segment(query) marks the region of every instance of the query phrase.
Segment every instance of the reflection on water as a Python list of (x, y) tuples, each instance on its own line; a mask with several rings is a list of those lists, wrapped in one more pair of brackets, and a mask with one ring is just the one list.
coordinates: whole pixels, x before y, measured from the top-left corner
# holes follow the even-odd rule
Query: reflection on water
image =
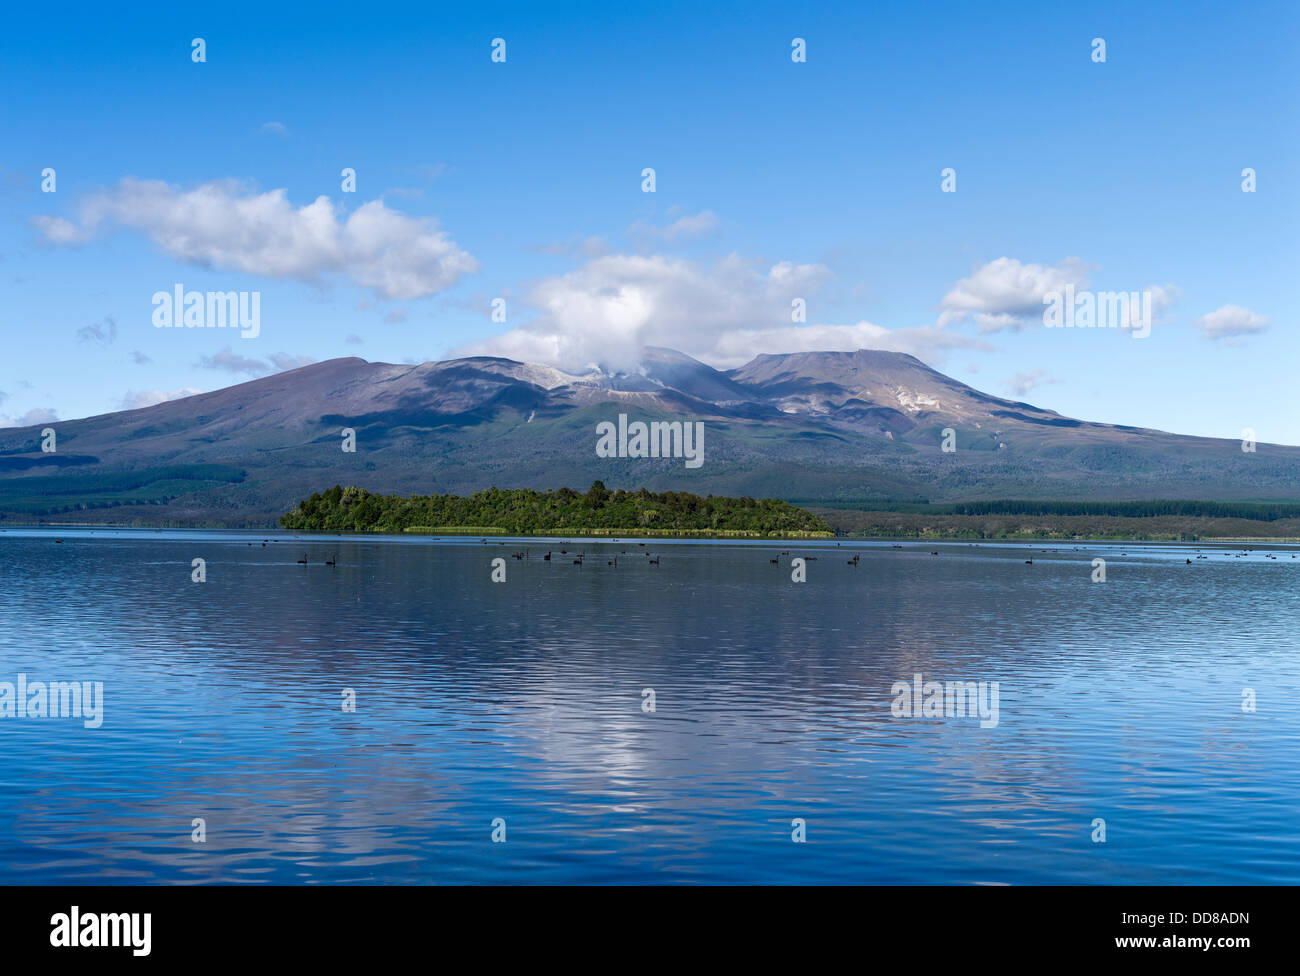
[[(1300, 883), (1300, 672), (1297, 550), (1123, 545), (737, 544), (294, 538), (291, 534), (7, 529), (0, 534), (0, 680), (104, 681), (105, 722), (95, 730), (74, 719), (0, 718), (0, 880), (9, 883), (631, 882)], [(892, 717), (893, 683), (924, 679), (1000, 682), (999, 722)], [(791, 583), (790, 557), (813, 554), (806, 584)], [(491, 583), (491, 558), (506, 557), (507, 582)], [(1107, 583), (1091, 583), (1093, 557), (1107, 559)], [(791, 819), (807, 821), (807, 843), (791, 843)], [(507, 821), (507, 843), (491, 843), (493, 818)], [(206, 559), (207, 582), (191, 583), (193, 558)], [(193, 819), (206, 820), (206, 843), (191, 841)], [(1092, 843), (1094, 818), (1106, 820), (1106, 843)], [(1244, 688), (1255, 689), (1257, 712), (1242, 712)], [(356, 690), (356, 712), (341, 709), (345, 687)], [(654, 689), (656, 711), (642, 712), (643, 689)]]

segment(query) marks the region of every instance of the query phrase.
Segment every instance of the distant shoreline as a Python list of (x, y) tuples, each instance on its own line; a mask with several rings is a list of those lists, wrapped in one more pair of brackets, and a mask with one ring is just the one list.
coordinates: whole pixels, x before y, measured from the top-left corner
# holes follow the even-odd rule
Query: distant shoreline
[(838, 537), (966, 541), (1131, 541), (1225, 543), (1244, 542), (1269, 543), (1300, 542), (1300, 518), (1268, 520), (1243, 518), (1172, 515), (1139, 516), (990, 514), (982, 515), (932, 514), (896, 511), (860, 511), (817, 507), (809, 509), (835, 528)]
[(577, 537), (620, 538), (768, 538), (779, 539), (836, 538), (835, 533), (800, 530), (784, 533), (766, 533), (757, 531), (696, 529), (662, 530), (635, 528), (561, 528), (532, 531), (513, 530), (498, 527), (412, 526), (396, 531), (372, 530), (363, 534), (438, 536), (442, 535), (565, 538)]
[(313, 536), (371, 538), (378, 536), (400, 538), (515, 539), (569, 541), (580, 538), (593, 542), (614, 542), (626, 539), (643, 539), (717, 541), (742, 541), (783, 543), (791, 541), (855, 543), (865, 544), (898, 542), (928, 544), (991, 543), (1146, 543), (1176, 545), (1300, 545), (1300, 536), (1241, 536), (1174, 538), (1145, 535), (1044, 536), (1023, 534), (992, 537), (921, 535), (814, 534), (790, 535), (755, 533), (714, 533), (656, 532), (632, 530), (603, 534), (588, 530), (569, 532), (489, 532), (448, 528), (437, 532), (327, 530), (287, 529), (271, 526), (175, 525), (136, 525), (101, 523), (8, 523), (0, 527), (0, 538), (9, 530), (88, 530), (158, 532), (222, 532), (245, 533), (284, 542), (290, 537), (307, 539)]

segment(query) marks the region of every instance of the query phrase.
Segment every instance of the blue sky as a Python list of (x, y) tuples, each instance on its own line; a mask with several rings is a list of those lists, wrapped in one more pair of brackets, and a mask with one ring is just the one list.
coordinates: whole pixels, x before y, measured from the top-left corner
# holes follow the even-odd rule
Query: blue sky
[[(549, 360), (567, 368), (629, 365), (640, 342), (672, 346), (719, 366), (735, 366), (757, 353), (864, 346), (904, 350), (970, 385), (1082, 418), (1233, 438), (1250, 426), (1262, 442), (1300, 443), (1297, 323), (1300, 208), (1300, 7), (1292, 3), (809, 5), (783, 4), (495, 5), (478, 8), (425, 3), (408, 7), (158, 9), (14, 10), (0, 39), (0, 125), (1, 424), (75, 418), (254, 378), (270, 370), (345, 355), (399, 363), (481, 352)], [(1066, 281), (1090, 290), (1153, 290), (1157, 316), (1145, 340), (1118, 329), (1043, 329), (1040, 293)], [(261, 292), (261, 333), (153, 328), (151, 296), (180, 282), (188, 289)], [(807, 323), (790, 322), (791, 298), (806, 300)], [(341, 193), (342, 168), (356, 169), (357, 192)], [(956, 193), (941, 193), (941, 170), (956, 170)], [(807, 62), (790, 60), (794, 37), (806, 39)], [(207, 62), (191, 61), (192, 38), (205, 39)], [(642, 193), (643, 168), (656, 169), (656, 192)], [(493, 322), (490, 302), (505, 298), (507, 322)], [(1244, 168), (1256, 170), (1256, 193), (1241, 192)], [(56, 170), (56, 193), (40, 191), (45, 168)], [(505, 63), (490, 60), (495, 37), (506, 40)], [(1091, 60), (1096, 37), (1106, 40), (1106, 62)]]

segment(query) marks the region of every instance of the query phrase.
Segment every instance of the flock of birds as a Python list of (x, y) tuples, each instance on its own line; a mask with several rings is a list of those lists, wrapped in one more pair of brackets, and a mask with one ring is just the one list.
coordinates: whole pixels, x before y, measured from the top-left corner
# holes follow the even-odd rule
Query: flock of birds
[[(510, 557), (521, 561), (530, 558), (529, 550), (512, 552)], [(659, 565), (662, 557), (653, 556), (648, 552), (644, 553), (647, 565)], [(586, 557), (586, 553), (575, 553), (571, 564), (582, 567)], [(607, 566), (618, 568), (618, 555), (606, 561)], [(541, 557), (542, 561), (551, 561), (555, 551), (549, 550)], [(569, 556), (568, 549), (560, 549), (559, 556)], [(628, 549), (623, 549), (620, 554), (626, 556), (628, 553)], [(638, 543), (639, 546), (644, 547), (646, 543)], [(488, 540), (481, 540), (486, 544)]]
[[(512, 558), (522, 561), (530, 558), (528, 549), (511, 553)], [(1251, 556), (1251, 550), (1243, 550), (1239, 553), (1230, 553), (1225, 550), (1223, 554), (1237, 559)], [(662, 557), (653, 556), (648, 552), (644, 553), (647, 565), (659, 565)], [(582, 566), (586, 557), (586, 553), (575, 553), (572, 561), (573, 565)], [(333, 558), (323, 560), (324, 566), (337, 567), (338, 555), (336, 551)], [(856, 552), (852, 558), (847, 560), (847, 564), (856, 567), (860, 563), (861, 554)], [(552, 561), (554, 550), (549, 550), (540, 558), (544, 561)], [(606, 561), (607, 566), (618, 568), (618, 556)], [(269, 538), (261, 540), (261, 546), (265, 548), (269, 543), (283, 541)], [(309, 565), (308, 556), (305, 552), (303, 558), (295, 561), (300, 565)], [(1039, 554), (1058, 553), (1058, 549), (1042, 549)], [(1269, 553), (1263, 553), (1265, 559), (1276, 560), (1279, 556)], [(891, 549), (902, 550), (906, 548), (903, 544), (892, 544)], [(780, 564), (780, 558), (770, 558), (769, 564)], [(804, 556), (805, 561), (817, 561), (817, 556)], [(569, 556), (568, 549), (561, 549), (558, 553), (562, 556)], [(1199, 560), (1211, 558), (1207, 555), (1199, 554), (1194, 558)], [(780, 551), (779, 556), (790, 556), (790, 550)], [(485, 546), (491, 544), (490, 540), (484, 538), (480, 540)], [(1032, 556), (1023, 564), (1034, 565)], [(940, 556), (939, 551), (930, 551), (930, 556)], [(1185, 559), (1185, 565), (1193, 564), (1193, 559)], [(63, 539), (55, 539), (55, 544), (63, 544)], [(623, 548), (621, 555), (627, 556), (628, 550)], [(978, 547), (980, 543), (968, 543), (969, 546)], [(1081, 547), (1075, 546), (1072, 551), (1081, 551)], [(246, 544), (251, 547), (256, 543), (251, 541)], [(647, 543), (637, 543), (643, 549)], [(1289, 558), (1296, 559), (1297, 555), (1293, 553)], [(1127, 556), (1127, 552), (1121, 552), (1120, 556)], [(565, 545), (572, 545), (566, 539)], [(438, 541), (438, 537), (433, 537), (433, 541)], [(1197, 553), (1203, 552), (1198, 548)]]

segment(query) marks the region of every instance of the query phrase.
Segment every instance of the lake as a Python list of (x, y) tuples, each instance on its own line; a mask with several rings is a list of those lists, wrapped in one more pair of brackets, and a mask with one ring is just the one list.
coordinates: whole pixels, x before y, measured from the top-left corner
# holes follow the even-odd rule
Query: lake
[[(1300, 883), (1300, 550), (1295, 547), (1049, 543), (546, 541), (304, 536), (285, 533), (10, 528), (0, 533), (0, 680), (15, 688), (0, 726), (0, 881), (11, 884), (204, 883), (1138, 883)], [(99, 719), (16, 714), (19, 674), (27, 682), (103, 682)], [(967, 681), (997, 713), (951, 707)], [(811, 555), (797, 584), (790, 560)], [(1105, 559), (1105, 582), (1093, 582), (1095, 558)]]

